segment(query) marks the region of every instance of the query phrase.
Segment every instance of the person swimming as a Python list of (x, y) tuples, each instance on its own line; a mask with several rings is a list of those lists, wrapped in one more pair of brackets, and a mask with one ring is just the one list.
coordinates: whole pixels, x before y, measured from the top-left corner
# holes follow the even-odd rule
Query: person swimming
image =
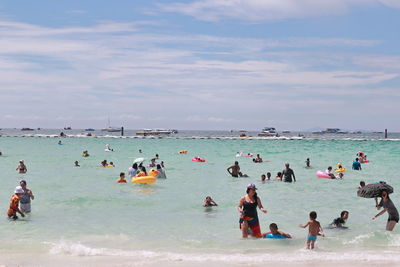
[(204, 201), (204, 202), (203, 206), (206, 207), (218, 206), (218, 204), (209, 196), (207, 196)]
[(271, 223), (269, 226), (270, 232), (264, 233), (262, 234), (263, 238), (274, 238), (279, 239), (288, 238), (292, 238), (291, 235), (278, 230), (278, 227), (276, 223)]
[(349, 213), (349, 212), (345, 210), (341, 212), (340, 217), (337, 218), (333, 220), (334, 221), (330, 224), (330, 228), (337, 228), (345, 229), (349, 228), (343, 225), (345, 224), (347, 219), (348, 219)]

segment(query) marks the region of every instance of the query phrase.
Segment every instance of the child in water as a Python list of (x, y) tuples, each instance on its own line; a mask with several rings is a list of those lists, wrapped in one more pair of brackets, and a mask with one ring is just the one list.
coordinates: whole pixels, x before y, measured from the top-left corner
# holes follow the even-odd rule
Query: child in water
[(330, 225), (331, 228), (336, 228), (347, 229), (347, 227), (343, 225), (345, 224), (347, 219), (348, 219), (349, 213), (348, 211), (342, 211), (340, 215), (340, 217), (336, 218)]
[(306, 164), (306, 168), (310, 168), (311, 167), (310, 164), (310, 160), (308, 157), (305, 162)]
[(209, 196), (207, 196), (204, 201), (204, 202), (203, 206), (206, 207), (218, 206), (218, 204)]
[(122, 172), (120, 173), (120, 177), (117, 181), (117, 183), (127, 183), (126, 179), (125, 178), (125, 174), (126, 173)]
[(267, 172), (267, 180), (271, 180), (271, 173), (269, 172)]
[(360, 186), (358, 188), (359, 190), (363, 189), (364, 186), (365, 188), (365, 182), (364, 181), (360, 181)]
[(276, 223), (271, 223), (269, 226), (270, 230), (271, 231), (263, 234), (262, 233), (263, 238), (292, 238), (290, 234), (287, 234), (282, 231), (279, 231)]
[(24, 194), (24, 191), (21, 186), (17, 186), (14, 193), (11, 198), (10, 200), (10, 204), (9, 208), (7, 212), (9, 218), (14, 220), (18, 219), (17, 213), (18, 213), (23, 217), (25, 217), (24, 213), (19, 209), (19, 204), (21, 196)]
[(74, 162), (75, 166), (74, 164), (75, 167), (80, 167), (79, 162), (77, 161)]
[(307, 249), (314, 249), (315, 242), (317, 238), (317, 235), (320, 235), (324, 237), (323, 230), (320, 224), (316, 219), (317, 218), (317, 214), (315, 211), (311, 211), (309, 215), (310, 221), (307, 223), (303, 225), (299, 225), (299, 227), (306, 228), (308, 225), (309, 230), (306, 245), (307, 245)]
[(282, 181), (282, 173), (280, 172), (278, 172), (276, 178), (275, 176), (275, 180), (277, 180)]
[(261, 181), (264, 182), (265, 182), (266, 178), (266, 176), (267, 175), (263, 174), (261, 176)]

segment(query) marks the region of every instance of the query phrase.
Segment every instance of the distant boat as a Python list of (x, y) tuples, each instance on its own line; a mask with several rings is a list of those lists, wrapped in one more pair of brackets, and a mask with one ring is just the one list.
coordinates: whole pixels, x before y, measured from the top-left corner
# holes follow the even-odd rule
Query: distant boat
[(69, 127), (64, 127), (64, 130), (71, 130), (71, 129), (70, 125)]
[(123, 129), (119, 128), (109, 126), (109, 127), (101, 129), (101, 131), (112, 132), (121, 132), (122, 130)]
[(273, 127), (266, 127), (264, 128), (263, 128), (261, 133), (258, 134), (258, 136), (265, 137), (273, 136), (277, 136), (278, 135), (275, 128)]
[(85, 131), (94, 131), (96, 130), (92, 128), (89, 128), (85, 129)]
[(292, 133), (289, 131), (284, 131), (281, 133)]
[(30, 128), (22, 128), (21, 131), (34, 131), (34, 129)]
[(108, 119), (108, 127), (101, 129), (101, 131), (112, 132), (121, 132), (122, 130), (121, 128), (115, 127), (111, 127), (110, 124), (110, 119)]

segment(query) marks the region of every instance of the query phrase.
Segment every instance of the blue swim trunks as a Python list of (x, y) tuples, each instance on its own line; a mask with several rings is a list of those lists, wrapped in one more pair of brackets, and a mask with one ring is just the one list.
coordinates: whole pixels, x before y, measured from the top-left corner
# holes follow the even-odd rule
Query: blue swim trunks
[(308, 235), (308, 236), (307, 240), (310, 241), (316, 241), (317, 237), (317, 236)]

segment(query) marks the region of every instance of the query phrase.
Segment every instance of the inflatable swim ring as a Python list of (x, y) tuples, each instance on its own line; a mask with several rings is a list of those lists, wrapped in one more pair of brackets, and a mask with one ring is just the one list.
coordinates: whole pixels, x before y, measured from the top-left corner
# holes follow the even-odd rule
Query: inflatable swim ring
[(370, 161), (368, 160), (364, 160), (360, 161), (360, 163), (368, 163)]
[(189, 152), (186, 150), (181, 150), (177, 152), (180, 154), (186, 154)]
[(249, 153), (241, 156), (245, 157), (251, 157), (255, 156), (251, 153)]
[(104, 167), (116, 167), (113, 165), (107, 165)]
[(193, 156), (192, 161), (201, 162), (205, 162), (205, 159), (203, 158), (198, 157), (194, 157)]
[(264, 238), (275, 239), (286, 239), (286, 237), (280, 234), (275, 234), (275, 235), (271, 233), (270, 233), (268, 234), (267, 234), (263, 236)]
[(316, 176), (319, 178), (322, 178), (331, 179), (333, 178), (326, 173), (327, 172), (321, 171), (320, 170), (316, 172)]
[(82, 154), (82, 157), (89, 157), (89, 154)]
[(346, 168), (339, 168), (334, 170), (336, 171), (334, 172), (341, 173), (342, 173), (346, 171)]
[(154, 183), (157, 179), (153, 176), (144, 176), (142, 177), (133, 177), (131, 182), (134, 183), (144, 183), (142, 184)]

